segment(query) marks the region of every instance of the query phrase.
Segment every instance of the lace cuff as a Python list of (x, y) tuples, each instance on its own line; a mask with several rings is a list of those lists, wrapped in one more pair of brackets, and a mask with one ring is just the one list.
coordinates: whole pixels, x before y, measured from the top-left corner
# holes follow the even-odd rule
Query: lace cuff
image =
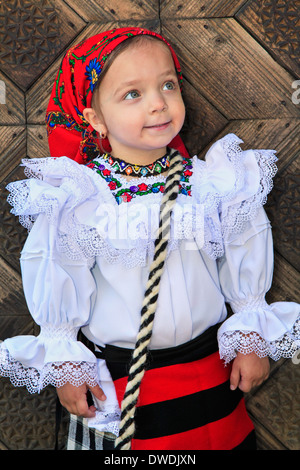
[(300, 340), (296, 340), (300, 335), (300, 323), (299, 320), (293, 331), (287, 333), (277, 340), (270, 342), (265, 340), (256, 332), (239, 331), (225, 332), (219, 339), (219, 345), (220, 357), (227, 363), (231, 362), (236, 356), (237, 352), (244, 354), (249, 354), (253, 352), (261, 358), (267, 356), (276, 361), (282, 358), (291, 358), (300, 348)]
[(96, 364), (81, 362), (59, 362), (51, 364), (45, 364), (41, 370), (31, 367), (26, 367), (19, 361), (12, 358), (7, 350), (0, 348), (0, 376), (8, 377), (14, 386), (25, 386), (30, 393), (38, 393), (44, 388), (49, 385), (56, 387), (60, 387), (69, 382), (75, 386), (79, 386), (86, 382), (88, 385), (93, 386), (97, 385), (97, 373)]
[(92, 386), (97, 385), (97, 360), (93, 353), (80, 342), (76, 340), (78, 329), (68, 325), (52, 326), (48, 326), (41, 327), (41, 332), (39, 336), (20, 336), (6, 339), (0, 346), (0, 375), (10, 378), (13, 385), (18, 386), (25, 386), (30, 393), (34, 393), (39, 392), (48, 385), (59, 387), (68, 382), (76, 386), (80, 386), (85, 382)]
[(299, 304), (292, 302), (278, 302), (268, 305), (262, 297), (247, 302), (239, 301), (231, 304), (234, 311), (236, 307), (240, 308), (229, 318), (223, 323), (218, 332), (218, 339), (220, 356), (227, 364), (236, 357), (237, 352), (248, 354), (253, 352), (260, 357), (264, 357), (268, 356), (272, 359), (276, 361), (282, 358), (291, 358), (300, 348), (300, 319)]

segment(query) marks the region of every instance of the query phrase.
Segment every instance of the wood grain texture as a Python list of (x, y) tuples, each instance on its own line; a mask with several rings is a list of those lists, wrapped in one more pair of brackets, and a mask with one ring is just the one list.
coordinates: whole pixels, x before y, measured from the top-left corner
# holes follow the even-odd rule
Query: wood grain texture
[(50, 153), (48, 143), (47, 135), (47, 131), (45, 125), (28, 125), (27, 129), (28, 133), (27, 151), (29, 158), (43, 158), (50, 157)]
[[(276, 151), (278, 172), (279, 175), (293, 160), (298, 158), (300, 150), (300, 143), (299, 139), (300, 127), (300, 120), (295, 118), (280, 118), (276, 119), (260, 119), (238, 120), (231, 120), (214, 139), (215, 141), (229, 133), (233, 133), (243, 140), (242, 148), (246, 150), (251, 148), (266, 149), (272, 149)], [(198, 154), (202, 159), (208, 147)]]
[(173, 19), (177, 18), (188, 18), (215, 17), (226, 17), (233, 16), (241, 7), (245, 2), (245, 0), (227, 0), (223, 1), (215, 0), (210, 1), (208, 0), (193, 0), (185, 2), (182, 0), (162, 0), (160, 14), (163, 20), (171, 18)]
[(90, 22), (105, 23), (111, 21), (126, 20), (131, 22), (138, 21), (140, 22), (149, 19), (157, 19), (159, 14), (159, 0), (150, 0), (146, 1), (132, 0), (110, 0), (109, 2), (105, 0), (65, 0), (65, 2), (71, 6), (85, 21)]
[(162, 32), (177, 46), (175, 47), (183, 66), (183, 71), (186, 78), (197, 90), (201, 92), (210, 103), (229, 120), (238, 119), (269, 119), (289, 117), (299, 117), (299, 111), (291, 100), (291, 85), (295, 78), (281, 67), (259, 43), (233, 18), (208, 18), (206, 19), (181, 19), (177, 21), (170, 20), (162, 23)]
[[(0, 102), (0, 126), (19, 125), (24, 125), (26, 121), (25, 108), (25, 99), (24, 92), (19, 89), (6, 74), (2, 73), (0, 69), (1, 90), (4, 95), (0, 95), (3, 99)], [(1, 147), (1, 140), (0, 145)]]
[(13, 335), (33, 334), (33, 322), (32, 318), (29, 314), (24, 297), (21, 278), (19, 274), (12, 268), (0, 257), (0, 339), (2, 340)]
[(21, 161), (21, 159), (26, 157), (26, 126), (0, 126), (0, 181), (6, 177)]
[(199, 154), (203, 149), (211, 143), (215, 136), (219, 134), (228, 122), (226, 118), (198, 91), (186, 80), (184, 80), (183, 87), (183, 96), (186, 108), (186, 119), (182, 130), (181, 135), (190, 154), (193, 155)]

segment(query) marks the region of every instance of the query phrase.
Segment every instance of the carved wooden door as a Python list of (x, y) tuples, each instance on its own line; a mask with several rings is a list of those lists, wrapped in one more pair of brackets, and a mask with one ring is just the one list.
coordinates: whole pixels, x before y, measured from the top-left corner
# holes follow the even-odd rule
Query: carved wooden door
[[(19, 161), (25, 157), (44, 157), (49, 155), (44, 118), (53, 82), (62, 56), (70, 45), (99, 32), (121, 25), (134, 25), (143, 26), (160, 32), (172, 42), (181, 62), (184, 76), (184, 95), (187, 106), (187, 116), (182, 135), (189, 150), (201, 158), (210, 144), (231, 131), (245, 141), (244, 148), (271, 148), (277, 150), (279, 171), (275, 179), (275, 188), (269, 198), (266, 208), (273, 227), (275, 251), (275, 267), (273, 287), (268, 294), (268, 301), (293, 300), (299, 302), (299, 243), (300, 239), (299, 202), (300, 173), (299, 168), (299, 105), (300, 101), (299, 60), (299, 6), (296, 1), (282, 0), (183, 1), (179, 0), (6, 0), (0, 2), (0, 184), (1, 189), (0, 318), (0, 338), (23, 334), (36, 334), (37, 330), (28, 312), (22, 290), (19, 262), (19, 253), (26, 237), (25, 231), (10, 213), (5, 187), (8, 182), (24, 177)], [(300, 449), (299, 425), (300, 407), (300, 357), (272, 363), (272, 374), (265, 384), (247, 396), (247, 406), (256, 426), (260, 449)], [(37, 395), (30, 395), (21, 388), (13, 388), (6, 379), (0, 379), (0, 449), (52, 449), (54, 445), (55, 405), (55, 391), (50, 388)], [(64, 447), (66, 424), (64, 419), (59, 444)]]

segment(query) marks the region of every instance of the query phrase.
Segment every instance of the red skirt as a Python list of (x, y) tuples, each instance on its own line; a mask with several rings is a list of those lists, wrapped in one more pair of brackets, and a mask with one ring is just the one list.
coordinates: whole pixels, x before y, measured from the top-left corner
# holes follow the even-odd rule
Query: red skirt
[[(132, 444), (131, 450), (256, 450), (254, 427), (246, 411), (243, 393), (239, 390), (231, 391), (229, 381), (231, 366), (225, 367), (219, 356), (216, 337), (217, 327), (212, 327), (198, 338), (178, 347), (167, 349), (150, 351), (148, 365), (141, 386), (135, 417), (136, 431)], [(108, 345), (105, 349), (105, 358), (114, 382), (118, 399), (121, 405), (126, 386), (130, 359), (133, 351)]]

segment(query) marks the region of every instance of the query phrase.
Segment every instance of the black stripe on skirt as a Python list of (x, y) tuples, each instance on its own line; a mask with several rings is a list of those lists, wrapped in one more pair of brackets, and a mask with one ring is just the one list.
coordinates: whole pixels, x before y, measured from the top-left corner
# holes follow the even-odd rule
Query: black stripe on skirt
[[(229, 450), (256, 450), (255, 435), (251, 421), (246, 412), (243, 393), (238, 389), (234, 391), (230, 390), (229, 376), (230, 366), (227, 373), (220, 372), (220, 368), (224, 370), (218, 355), (217, 331), (220, 325), (215, 325), (208, 329), (199, 337), (187, 343), (176, 347), (149, 351), (145, 378), (148, 371), (152, 371), (149, 380), (144, 378), (141, 386), (147, 387), (147, 404), (143, 400), (142, 395), (137, 407), (135, 416), (136, 430), (133, 442), (133, 449), (151, 449), (152, 443), (160, 445), (169, 445), (168, 449), (179, 449), (172, 444), (171, 437), (188, 435), (195, 441), (202, 436), (211, 433), (212, 425), (221, 425), (226, 445), (230, 445), (227, 435), (231, 434), (237, 436), (232, 438), (233, 445)], [(106, 360), (107, 366), (115, 383), (117, 394), (121, 393), (120, 388), (126, 383), (132, 354), (132, 350), (109, 345), (96, 352), (96, 356)], [(188, 391), (180, 376), (174, 380), (165, 379), (166, 370), (170, 366), (174, 366), (174, 374), (179, 373), (185, 363), (190, 370), (194, 378), (193, 368), (212, 358), (213, 370), (208, 370), (208, 374), (221, 374), (222, 379), (216, 379), (215, 385), (208, 388), (204, 385), (204, 389), (200, 384), (193, 391)], [(174, 387), (178, 387), (180, 391), (176, 398), (149, 401), (149, 391), (152, 398), (154, 388), (162, 386), (161, 390), (170, 390)], [(183, 439), (183, 446), (189, 445), (189, 436)], [(181, 450), (194, 448), (182, 447)], [(224, 421), (228, 422), (228, 431)], [(174, 445), (182, 445), (177, 441)], [(199, 442), (198, 450), (202, 448)]]
[[(205, 357), (218, 351), (217, 332), (220, 325), (216, 324), (208, 329), (198, 337), (186, 343), (175, 347), (156, 350), (149, 350), (146, 370), (194, 361)], [(97, 358), (105, 359), (113, 380), (116, 380), (122, 377), (128, 376), (129, 372), (129, 364), (132, 356), (133, 350), (110, 345), (108, 345), (104, 348), (97, 345), (97, 348), (101, 351), (93, 351)]]

